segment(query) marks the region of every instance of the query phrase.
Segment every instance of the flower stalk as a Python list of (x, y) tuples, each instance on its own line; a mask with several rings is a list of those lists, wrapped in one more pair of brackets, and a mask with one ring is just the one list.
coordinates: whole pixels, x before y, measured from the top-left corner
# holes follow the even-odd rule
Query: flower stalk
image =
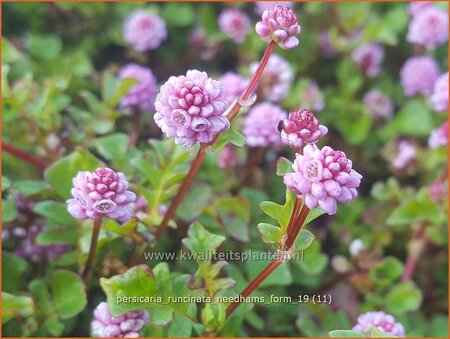
[(45, 170), (49, 165), (47, 162), (29, 153), (19, 149), (7, 143), (3, 142), (2, 143), (2, 150), (30, 164), (36, 168), (40, 170)]
[(94, 220), (94, 227), (92, 235), (90, 248), (87, 261), (81, 276), (86, 285), (87, 284), (91, 271), (93, 263), (94, 262), (96, 249), (99, 235), (102, 224), (102, 217), (100, 217)]

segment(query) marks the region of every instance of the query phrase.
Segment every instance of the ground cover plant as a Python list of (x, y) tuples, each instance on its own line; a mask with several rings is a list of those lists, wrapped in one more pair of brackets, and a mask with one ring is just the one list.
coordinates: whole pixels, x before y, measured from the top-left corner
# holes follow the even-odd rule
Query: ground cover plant
[(332, 3), (258, 2), (216, 3), (12, 3), (2, 5), (2, 336), (76, 337), (261, 337), (448, 337), (448, 6), (446, 2)]

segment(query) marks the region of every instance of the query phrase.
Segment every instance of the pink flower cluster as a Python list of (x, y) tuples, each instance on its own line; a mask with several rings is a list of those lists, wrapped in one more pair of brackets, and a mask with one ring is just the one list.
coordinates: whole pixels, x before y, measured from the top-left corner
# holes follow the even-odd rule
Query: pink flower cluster
[(300, 34), (301, 28), (298, 22), (298, 17), (290, 8), (277, 5), (273, 10), (265, 10), (262, 15), (262, 20), (256, 24), (256, 31), (262, 40), (268, 43), (272, 41), (277, 42), (282, 49), (291, 49), (296, 47), (300, 43), (296, 36)]
[(226, 9), (222, 11), (218, 19), (219, 29), (225, 33), (229, 36), (238, 44), (244, 43), (245, 37), (249, 32), (250, 26), (250, 20), (248, 16), (242, 11), (238, 9), (232, 8), (234, 9)]
[(395, 336), (400, 337), (405, 337), (405, 331), (403, 325), (400, 323), (396, 322), (394, 317), (381, 311), (376, 312), (369, 312), (359, 315), (356, 325), (353, 328), (353, 330), (364, 331), (372, 327), (375, 327), (386, 334)]
[(234, 72), (226, 72), (219, 78), (219, 82), (223, 85), (223, 98), (229, 105), (239, 96), (244, 92), (249, 82), (246, 78), (241, 75)]
[(281, 145), (281, 139), (277, 127), (280, 121), (285, 119), (287, 115), (279, 106), (266, 102), (254, 106), (246, 117), (243, 132), (249, 146), (254, 147), (266, 147), (270, 145)]
[(175, 137), (176, 144), (186, 147), (190, 147), (197, 142), (203, 143), (207, 143), (211, 142), (216, 134), (229, 128), (230, 124), (227, 118), (222, 115), (225, 111), (227, 107), (227, 103), (224, 99), (223, 94), (223, 88), (219, 82), (208, 77), (207, 73), (196, 70), (189, 70), (186, 74), (186, 76), (172, 77), (161, 87), (160, 92), (157, 96), (155, 104), (156, 113), (154, 117), (156, 123), (166, 135), (168, 137)]
[(400, 79), (406, 96), (413, 96), (417, 94), (428, 95), (432, 92), (434, 85), (439, 76), (439, 69), (438, 65), (434, 59), (428, 56), (413, 56), (408, 59), (402, 67), (400, 71)]
[(429, 49), (435, 48), (445, 43), (448, 39), (448, 12), (432, 6), (426, 6), (423, 10), (417, 11), (411, 20), (406, 38), (408, 42), (422, 45)]
[(301, 106), (315, 111), (320, 111), (324, 109), (325, 105), (322, 91), (315, 82), (310, 82), (301, 94), (300, 97)]
[(439, 128), (432, 130), (431, 134), (428, 140), (428, 146), (433, 149), (436, 148), (442, 147), (448, 145), (448, 121), (445, 121)]
[(428, 186), (428, 192), (432, 201), (436, 203), (448, 197), (448, 191), (447, 182), (438, 180), (433, 182)]
[(372, 42), (361, 45), (360, 47), (353, 51), (352, 56), (353, 61), (365, 72), (368, 77), (373, 77), (379, 74), (381, 70), (381, 65), (384, 59), (384, 50), (382, 46), (377, 43)]
[(135, 64), (129, 64), (120, 69), (118, 77), (121, 79), (130, 78), (138, 81), (123, 97), (120, 103), (120, 107), (130, 109), (137, 109), (142, 112), (148, 112), (153, 110), (156, 93), (156, 87), (157, 83), (152, 71), (148, 68)]
[[(270, 57), (259, 81), (258, 90), (264, 99), (274, 102), (280, 102), (286, 97), (293, 80), (293, 75), (291, 67), (287, 60), (276, 54), (270, 55)], [(255, 62), (250, 64), (250, 71), (254, 74), (259, 63)]]
[(167, 32), (164, 20), (157, 15), (148, 13), (142, 10), (132, 12), (125, 21), (123, 31), (123, 36), (125, 41), (132, 45), (132, 46), (136, 51), (143, 52), (157, 48), (163, 41), (167, 39)]
[(334, 150), (328, 146), (324, 146), (321, 150), (314, 144), (309, 144), (304, 147), (303, 154), (296, 154), (296, 158), (292, 167), (295, 171), (284, 175), (284, 182), (289, 189), (294, 193), (298, 195), (304, 195), (304, 201), (308, 208), (313, 209), (320, 206), (327, 214), (332, 215), (336, 213), (337, 209), (337, 203), (344, 203), (353, 200), (357, 195), (357, 188), (360, 184), (362, 176), (352, 168), (352, 162), (346, 156), (344, 152)]
[(300, 109), (302, 110), (289, 112), (289, 118), (284, 120), (281, 126), (281, 137), (283, 142), (294, 148), (300, 147), (305, 143), (315, 143), (322, 137), (327, 134), (328, 130), (325, 126), (321, 125), (318, 119), (314, 115), (313, 113), (306, 109)]
[(448, 72), (441, 75), (437, 80), (434, 85), (434, 89), (430, 99), (433, 106), (436, 111), (441, 112), (446, 112), (448, 109), (449, 82)]
[(409, 14), (413, 17), (418, 14), (431, 7), (432, 6), (432, 2), (428, 1), (413, 1), (415, 2), (410, 2), (410, 4), (408, 6), (408, 10)]
[(375, 119), (386, 119), (391, 118), (393, 114), (394, 106), (392, 100), (377, 89), (373, 89), (368, 92), (364, 95), (363, 101), (369, 111)]
[(136, 194), (128, 190), (128, 182), (123, 173), (114, 171), (109, 168), (99, 168), (93, 172), (80, 171), (73, 180), (73, 187), (71, 191), (73, 198), (68, 200), (68, 210), (71, 215), (78, 219), (97, 219), (104, 216), (115, 219), (121, 222), (128, 221), (132, 215), (132, 203), (136, 201)]
[(255, 3), (255, 8), (254, 10), (256, 14), (261, 15), (262, 15), (264, 11), (273, 9), (278, 5), (290, 8), (294, 7), (293, 6), (293, 2), (289, 1), (275, 2), (277, 1), (258, 1), (256, 2)]
[(416, 158), (416, 152), (417, 154), (416, 148), (412, 142), (408, 140), (403, 140), (398, 143), (397, 148), (397, 153), (391, 163), (393, 168), (398, 170), (402, 170), (406, 169), (411, 162)]
[(149, 321), (149, 316), (147, 310), (135, 311), (131, 311), (117, 317), (111, 315), (108, 304), (105, 302), (101, 302), (94, 311), (94, 318), (91, 324), (91, 333), (92, 337), (105, 338), (113, 338), (117, 337), (122, 338), (136, 338), (141, 336), (140, 332)]
[(237, 162), (237, 158), (236, 154), (235, 147), (231, 145), (228, 145), (219, 153), (217, 161), (217, 166), (222, 169), (234, 166)]

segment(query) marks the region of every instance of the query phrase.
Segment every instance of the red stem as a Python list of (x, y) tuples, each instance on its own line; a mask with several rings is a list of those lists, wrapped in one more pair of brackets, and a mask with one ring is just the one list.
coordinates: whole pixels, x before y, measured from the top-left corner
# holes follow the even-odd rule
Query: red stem
[(175, 197), (172, 201), (170, 206), (163, 219), (160, 225), (155, 232), (155, 236), (156, 240), (159, 240), (166, 230), (169, 222), (175, 214), (177, 208), (181, 202), (196, 176), (204, 160), (207, 153), (207, 144), (201, 144), (200, 148), (195, 158), (187, 175), (183, 181)]
[(427, 225), (426, 223), (422, 223), (416, 231), (413, 236), (410, 242), (409, 247), (408, 255), (405, 266), (405, 269), (401, 278), (401, 282), (405, 282), (409, 281), (412, 277), (414, 273), (417, 266), (418, 260), (424, 248), (426, 241), (426, 239), (424, 235)]
[(83, 271), (82, 274), (82, 278), (86, 285), (89, 278), (92, 266), (94, 262), (96, 249), (99, 235), (102, 223), (102, 219), (100, 216), (100, 218), (94, 220), (94, 227), (92, 235), (91, 243), (87, 261)]
[(29, 153), (19, 149), (7, 143), (3, 142), (2, 143), (2, 150), (28, 163), (41, 170), (45, 170), (49, 165), (47, 162)]

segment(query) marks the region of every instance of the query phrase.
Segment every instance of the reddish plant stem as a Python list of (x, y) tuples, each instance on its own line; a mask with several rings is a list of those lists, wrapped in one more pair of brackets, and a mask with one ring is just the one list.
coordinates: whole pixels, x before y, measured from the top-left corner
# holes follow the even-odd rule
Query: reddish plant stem
[(302, 200), (300, 199), (296, 196), (292, 213), (288, 225), (286, 229), (286, 234), (290, 234), (292, 232), (292, 228), (299, 214), (299, 212), (302, 206)]
[(132, 113), (132, 119), (131, 124), (132, 122), (132, 128), (130, 133), (128, 142), (127, 149), (129, 149), (135, 146), (139, 138), (141, 130), (141, 126), (140, 122), (141, 114), (140, 110), (137, 108), (133, 108)]
[[(239, 294), (239, 300), (229, 305), (226, 311), (227, 316), (231, 315), (234, 310), (241, 304), (241, 300), (249, 296), (271, 273), (279, 266), (284, 262), (277, 255), (264, 269), (254, 280), (252, 280), (244, 290), (244, 291)], [(305, 205), (303, 205), (298, 216), (295, 212), (296, 207), (299, 200), (301, 205), (301, 199), (297, 199), (292, 212), (288, 227), (288, 229), (290, 224), (292, 229), (291, 233), (287, 233), (287, 239), (284, 247), (288, 252), (296, 240), (297, 236), (300, 231), (309, 212), (309, 208)]]
[(166, 230), (169, 222), (175, 214), (177, 208), (181, 202), (188, 190), (196, 176), (206, 156), (207, 152), (207, 144), (201, 144), (200, 148), (195, 158), (187, 175), (183, 181), (175, 197), (172, 201), (170, 206), (163, 219), (160, 225), (155, 232), (155, 236), (156, 240), (159, 240)]
[[(187, 175), (183, 181), (174, 199), (173, 199), (169, 208), (165, 215), (163, 220), (155, 232), (155, 236), (156, 240), (159, 240), (166, 230), (169, 222), (175, 214), (176, 210), (184, 197), (186, 193), (196, 176), (205, 158), (208, 147), (212, 145), (218, 138), (219, 134), (217, 134), (209, 144), (201, 144), (200, 148), (195, 158)], [(240, 100), (247, 100), (254, 89), (261, 75), (276, 44), (272, 41), (267, 47), (257, 68), (251, 79), (249, 84), (243, 94), (241, 95)], [(230, 110), (227, 116), (228, 121), (232, 121), (242, 106), (237, 99), (234, 104), (234, 105)]]
[(47, 162), (29, 153), (19, 149), (7, 143), (3, 142), (2, 143), (2, 150), (28, 163), (32, 165), (40, 170), (45, 170), (49, 165)]
[(426, 239), (424, 235), (427, 225), (426, 223), (422, 223), (418, 229), (415, 232), (409, 244), (408, 254), (405, 266), (405, 269), (401, 278), (401, 282), (405, 282), (409, 281), (412, 277), (416, 269), (419, 258), (422, 253), (426, 243)]
[(261, 161), (263, 159), (264, 153), (264, 148), (260, 147), (254, 149), (250, 149), (250, 153), (245, 167), (245, 171), (243, 177), (241, 181), (240, 188), (244, 187), (244, 186), (248, 185), (251, 180), (252, 175), (254, 171), (257, 166)]
[(99, 235), (102, 223), (102, 217), (94, 220), (94, 227), (90, 246), (90, 250), (89, 252), (87, 261), (81, 276), (86, 285), (87, 285), (88, 280), (90, 275), (92, 266), (94, 262), (96, 249)]
[(272, 40), (267, 47), (256, 70), (251, 79), (246, 89), (240, 97), (240, 100), (237, 100), (227, 116), (231, 122), (242, 106), (240, 102), (247, 100), (257, 84), (276, 45)]

